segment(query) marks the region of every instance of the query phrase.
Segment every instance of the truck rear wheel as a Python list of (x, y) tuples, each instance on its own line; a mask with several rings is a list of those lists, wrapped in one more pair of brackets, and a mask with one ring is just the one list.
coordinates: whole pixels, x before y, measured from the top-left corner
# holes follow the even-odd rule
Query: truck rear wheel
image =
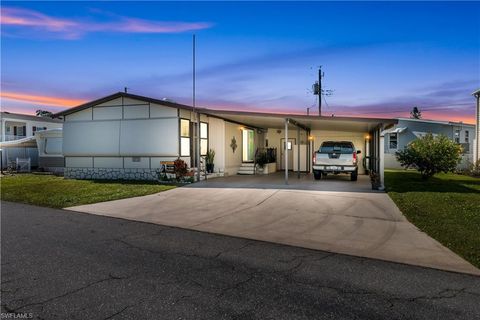
[(316, 180), (320, 180), (321, 178), (322, 172), (317, 170), (315, 170), (313, 171), (314, 179)]
[(358, 170), (356, 170), (352, 172), (351, 175), (351, 181), (357, 181), (358, 175)]

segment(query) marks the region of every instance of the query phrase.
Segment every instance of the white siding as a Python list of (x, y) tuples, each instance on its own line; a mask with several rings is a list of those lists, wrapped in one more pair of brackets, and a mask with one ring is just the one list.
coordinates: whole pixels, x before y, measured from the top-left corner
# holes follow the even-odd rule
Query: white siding
[(214, 162), (215, 171), (220, 170), (225, 170), (225, 152), (226, 148), (225, 141), (225, 121), (223, 120), (210, 117), (208, 118), (209, 128), (209, 147), (215, 151), (215, 155)]
[[(232, 175), (237, 173), (238, 170), (242, 163), (242, 133), (240, 125), (234, 124), (229, 122), (225, 122), (225, 173)], [(231, 141), (235, 136), (237, 147), (234, 153), (231, 147)]]
[(128, 105), (148, 105), (148, 102), (143, 101), (129, 98), (123, 98), (123, 105), (127, 106)]
[(128, 106), (124, 107), (124, 119), (144, 119), (149, 118), (149, 106), (147, 105), (143, 105), (139, 106)]
[(81, 168), (92, 168), (93, 166), (93, 158), (91, 157), (66, 157), (65, 160), (65, 165), (66, 167)]
[(150, 166), (150, 158), (146, 157), (135, 157), (139, 160), (141, 160), (139, 162), (135, 162), (133, 157), (125, 157), (124, 160), (124, 168), (149, 168)]
[(63, 132), (64, 136), (63, 145), (63, 151), (65, 156), (106, 156), (119, 155), (119, 147), (120, 121), (94, 121), (92, 122), (65, 122)]
[(115, 99), (105, 102), (101, 104), (97, 105), (97, 107), (104, 106), (121, 106), (122, 104), (122, 98), (119, 98)]
[(194, 119), (191, 119), (191, 112), (187, 110), (181, 109), (179, 109), (179, 114), (181, 119), (182, 118), (192, 120)]
[(95, 169), (96, 168), (123, 168), (123, 158), (121, 157), (94, 157), (94, 161), (93, 161)]
[(119, 107), (97, 107), (93, 108), (93, 119), (96, 120), (109, 120), (122, 119), (122, 108), (121, 106)]
[(120, 140), (120, 154), (126, 156), (175, 156), (178, 154), (179, 142), (178, 119), (159, 119), (137, 120), (127, 120), (122, 122), (122, 126)]
[(65, 121), (77, 121), (88, 120), (92, 120), (92, 108), (88, 108), (65, 116)]
[(177, 109), (175, 108), (168, 107), (152, 103), (151, 105), (150, 103), (150, 116), (151, 118), (168, 117), (177, 117)]

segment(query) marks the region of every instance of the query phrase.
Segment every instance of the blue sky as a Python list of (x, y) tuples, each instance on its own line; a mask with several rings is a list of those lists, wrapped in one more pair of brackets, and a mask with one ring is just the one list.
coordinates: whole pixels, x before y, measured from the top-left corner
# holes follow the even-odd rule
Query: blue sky
[(55, 111), (122, 90), (126, 85), (131, 93), (161, 98), (166, 97), (182, 103), (191, 104), (192, 33), (197, 35), (197, 104), (210, 108), (303, 113), (310, 107), (316, 105), (316, 98), (309, 90), (317, 77), (317, 66), (322, 65), (325, 73), (324, 86), (335, 91), (333, 95), (325, 98), (324, 114), (363, 116), (407, 116), (412, 106), (419, 106), (426, 118), (474, 121), (474, 101), (471, 93), (480, 86), (480, 3), (473, 2), (192, 2), (21, 2), (2, 2), (1, 59), (2, 110), (30, 113), (40, 107)]

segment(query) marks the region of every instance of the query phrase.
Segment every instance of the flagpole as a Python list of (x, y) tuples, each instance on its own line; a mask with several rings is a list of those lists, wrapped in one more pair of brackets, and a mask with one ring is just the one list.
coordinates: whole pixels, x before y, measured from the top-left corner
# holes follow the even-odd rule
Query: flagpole
[(195, 134), (195, 142), (194, 140), (196, 146), (195, 151), (195, 156), (197, 168), (197, 181), (200, 181), (201, 174), (200, 173), (200, 115), (196, 108), (196, 36), (197, 35), (193, 34), (193, 41), (192, 45), (193, 53), (193, 59), (192, 63), (193, 69), (193, 91), (192, 100), (193, 111), (195, 115), (197, 120)]

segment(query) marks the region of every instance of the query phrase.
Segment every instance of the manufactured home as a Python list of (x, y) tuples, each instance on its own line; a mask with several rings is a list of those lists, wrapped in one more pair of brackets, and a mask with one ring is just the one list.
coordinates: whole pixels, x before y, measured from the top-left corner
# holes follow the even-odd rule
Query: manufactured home
[(11, 162), (15, 162), (16, 158), (29, 159), (32, 167), (41, 167), (42, 165), (39, 156), (40, 151), (38, 149), (35, 140), (35, 136), (41, 132), (52, 129), (61, 129), (63, 124), (62, 120), (23, 114), (13, 113), (4, 111), (0, 113), (1, 118), (0, 125), (0, 141), (2, 169), (6, 168)]
[(311, 154), (325, 140), (350, 140), (360, 152), (359, 175), (373, 170), (383, 177), (383, 131), (397, 123), (395, 119), (327, 117), (216, 110), (197, 108), (169, 101), (120, 92), (61, 112), (56, 116), (62, 116), (64, 121), (63, 138), (63, 154), (65, 158), (65, 177), (83, 179), (157, 179), (162, 163), (181, 158), (191, 167), (197, 167), (195, 135), (198, 116), (200, 121), (200, 154), (203, 158), (209, 149), (215, 150), (214, 168), (215, 174), (228, 175), (255, 173), (256, 153), (262, 150), (274, 150), (270, 172), (283, 170), (287, 181), (289, 174), (293, 176), (311, 171)]
[(462, 158), (458, 168), (462, 169), (466, 168), (474, 162), (475, 144), (475, 125), (458, 122), (431, 120), (403, 118), (398, 118), (398, 123), (393, 127), (385, 131), (385, 168), (397, 169), (402, 168), (395, 155), (397, 151), (402, 150), (412, 141), (429, 133), (436, 135), (443, 135), (454, 141), (462, 146)]

